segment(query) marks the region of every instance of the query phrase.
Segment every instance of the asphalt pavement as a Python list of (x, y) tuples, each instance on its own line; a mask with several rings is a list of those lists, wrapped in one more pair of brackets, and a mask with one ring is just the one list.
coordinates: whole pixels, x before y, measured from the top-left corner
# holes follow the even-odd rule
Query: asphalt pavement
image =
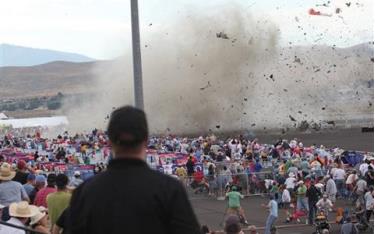
[[(360, 129), (344, 129), (346, 130), (324, 131), (313, 132), (308, 134), (260, 135), (257, 136), (261, 142), (267, 143), (271, 143), (275, 140), (281, 137), (287, 139), (291, 139), (295, 137), (303, 141), (305, 145), (314, 144), (320, 145), (322, 144), (328, 147), (338, 146), (349, 150), (374, 151), (374, 133), (372, 132), (363, 133)], [(227, 201), (220, 201), (213, 198), (209, 198), (203, 195), (190, 195), (191, 202), (195, 212), (201, 225), (207, 225), (213, 230), (223, 230), (223, 225), (224, 214), (227, 205)], [(264, 227), (268, 215), (268, 211), (260, 205), (263, 204), (268, 204), (268, 199), (261, 196), (253, 196), (251, 197), (246, 197), (241, 203), (244, 209), (250, 225), (254, 225), (257, 227)], [(278, 233), (283, 234), (297, 234), (314, 233), (314, 226), (305, 225), (305, 219), (301, 217), (301, 223), (292, 222), (284, 228), (278, 228)], [(285, 210), (279, 209), (279, 216), (276, 222), (276, 226), (285, 226), (286, 213)], [(338, 200), (336, 207), (350, 207), (351, 205), (347, 200)], [(332, 224), (331, 233), (340, 233), (340, 226), (336, 224)], [(333, 221), (335, 217), (335, 212), (329, 215), (329, 221)], [(362, 233), (374, 233), (370, 230)], [(263, 233), (265, 230), (259, 230), (259, 233)]]
[[(196, 195), (190, 199), (195, 212), (201, 225), (206, 225), (211, 229), (216, 231), (223, 230), (224, 213), (227, 206), (227, 200), (221, 201), (201, 195)], [(245, 211), (249, 225), (254, 225), (259, 228), (260, 228), (259, 233), (263, 233), (266, 220), (269, 213), (267, 209), (261, 206), (263, 204), (267, 204), (269, 200), (266, 197), (258, 196), (245, 197), (241, 202), (241, 204)], [(313, 233), (315, 229), (315, 226), (306, 225), (306, 217), (301, 217), (299, 222), (293, 221), (289, 223), (285, 223), (286, 217), (287, 217), (285, 209), (279, 209), (279, 216), (275, 225), (280, 227), (277, 232), (281, 234), (285, 233), (292, 234)], [(351, 207), (350, 201), (345, 200), (338, 200), (335, 206), (344, 208), (347, 207)], [(336, 224), (331, 224), (331, 233), (339, 233), (340, 229), (340, 225)], [(331, 212), (328, 217), (329, 221), (334, 221), (336, 216), (335, 212)], [(373, 233), (370, 230), (362, 233)]]

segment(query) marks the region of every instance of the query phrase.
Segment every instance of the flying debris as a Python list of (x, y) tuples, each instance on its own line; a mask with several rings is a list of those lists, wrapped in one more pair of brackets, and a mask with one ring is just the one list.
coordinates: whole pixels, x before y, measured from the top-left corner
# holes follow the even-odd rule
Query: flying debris
[(200, 90), (204, 90), (209, 87), (211, 87), (210, 81), (208, 81), (207, 85), (203, 87), (200, 88)]
[(309, 9), (308, 13), (310, 14), (308, 15), (319, 16), (324, 16), (331, 17), (332, 15), (333, 14), (329, 14), (318, 11), (316, 11), (312, 8), (310, 9)]
[(223, 32), (218, 32), (220, 33), (216, 33), (216, 37), (219, 38), (226, 39), (230, 39), (227, 34)]
[(290, 115), (289, 116), (290, 120), (295, 122), (297, 120), (295, 118)]

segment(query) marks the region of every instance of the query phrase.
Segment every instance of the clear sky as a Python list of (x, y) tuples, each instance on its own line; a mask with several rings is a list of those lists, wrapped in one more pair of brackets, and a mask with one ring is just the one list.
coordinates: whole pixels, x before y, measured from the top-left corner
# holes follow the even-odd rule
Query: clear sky
[[(52, 49), (83, 54), (98, 59), (110, 59), (120, 55), (131, 41), (130, 28), (130, 0), (0, 0), (0, 43), (6, 43), (31, 47)], [(321, 44), (334, 45), (344, 47), (373, 40), (373, 11), (374, 5), (373, 0), (331, 0), (329, 7), (317, 6), (330, 1), (312, 0), (160, 0), (139, 0), (140, 9), (141, 37), (156, 31), (165, 26), (174, 22), (192, 9), (197, 12), (214, 11), (216, 6), (235, 3), (241, 5), (243, 10), (251, 14), (255, 17), (265, 17), (277, 24), (281, 31), (281, 45), (287, 45), (290, 41), (295, 45)], [(315, 16), (309, 16), (308, 11), (311, 7), (329, 13), (333, 13), (333, 17)], [(335, 14), (336, 7), (341, 9), (341, 14)], [(350, 3), (349, 7), (344, 3)], [(302, 31), (298, 26), (303, 27)], [(148, 25), (152, 23), (152, 28)]]

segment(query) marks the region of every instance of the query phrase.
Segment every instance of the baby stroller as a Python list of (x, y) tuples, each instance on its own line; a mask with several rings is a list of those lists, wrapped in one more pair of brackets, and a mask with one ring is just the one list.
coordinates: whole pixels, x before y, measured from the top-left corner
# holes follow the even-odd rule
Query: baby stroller
[(319, 210), (315, 220), (315, 230), (314, 234), (322, 234), (325, 229), (330, 230), (330, 224), (328, 223), (328, 219), (325, 212), (323, 210)]

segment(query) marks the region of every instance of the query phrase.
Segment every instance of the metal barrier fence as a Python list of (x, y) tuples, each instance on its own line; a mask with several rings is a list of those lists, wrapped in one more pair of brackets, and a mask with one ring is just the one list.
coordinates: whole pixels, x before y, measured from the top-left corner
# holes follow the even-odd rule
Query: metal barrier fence
[(20, 226), (5, 222), (1, 220), (0, 221), (0, 234), (1, 232), (1, 225), (12, 227), (12, 228), (21, 230), (25, 231), (26, 234), (44, 234), (41, 232), (39, 232), (35, 230), (28, 227), (24, 227)]

